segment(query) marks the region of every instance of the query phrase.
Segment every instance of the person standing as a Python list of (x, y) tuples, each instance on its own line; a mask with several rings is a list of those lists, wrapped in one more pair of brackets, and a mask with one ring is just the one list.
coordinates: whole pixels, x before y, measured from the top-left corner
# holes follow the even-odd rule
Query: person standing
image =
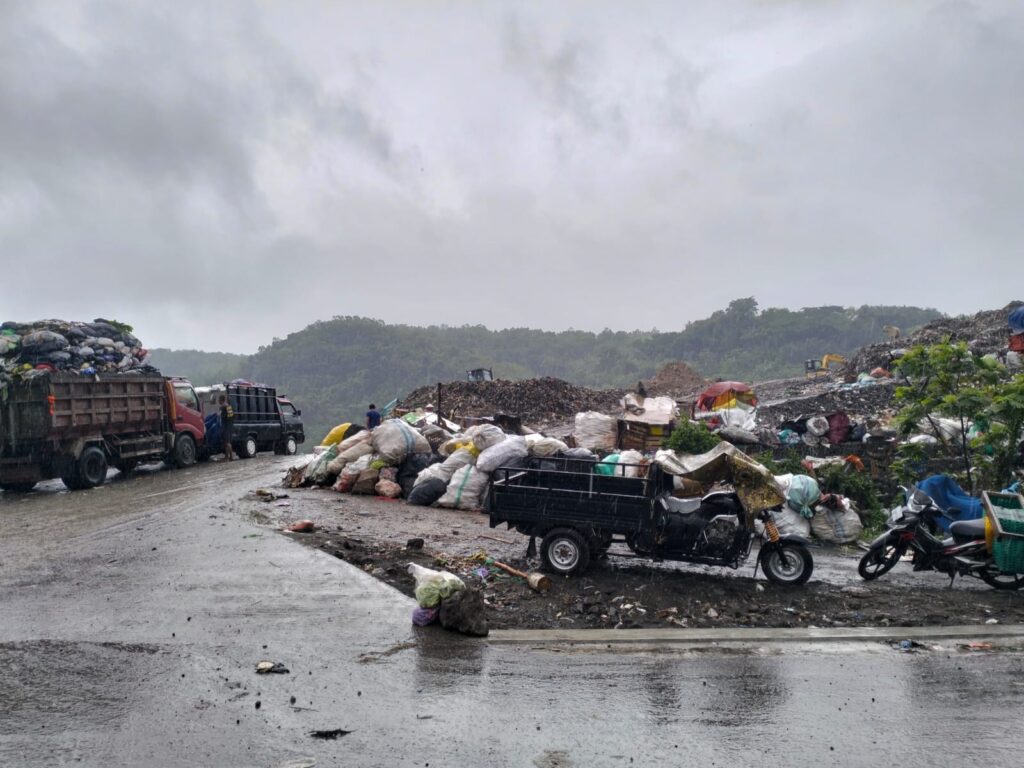
[(234, 461), (234, 456), (232, 443), (234, 418), (235, 416), (233, 409), (225, 395), (221, 395), (219, 400), (220, 406), (220, 421), (222, 442), (223, 450), (228, 461)]
[(371, 430), (378, 426), (381, 422), (382, 418), (380, 413), (376, 408), (376, 404), (370, 403), (368, 412), (366, 414), (366, 429)]

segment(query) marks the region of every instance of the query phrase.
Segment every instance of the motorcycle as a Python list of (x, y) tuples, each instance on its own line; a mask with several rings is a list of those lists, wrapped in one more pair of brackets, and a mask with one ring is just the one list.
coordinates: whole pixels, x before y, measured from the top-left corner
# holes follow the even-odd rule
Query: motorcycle
[(949, 575), (951, 586), (957, 575), (978, 578), (993, 588), (1003, 590), (1017, 590), (1024, 587), (1024, 574), (1005, 573), (997, 567), (986, 545), (985, 519), (954, 521), (949, 527), (950, 537), (941, 538), (937, 533), (940, 529), (937, 522), (945, 513), (928, 495), (917, 489), (908, 492), (904, 488), (907, 499), (905, 504), (892, 510), (887, 525), (888, 530), (875, 539), (858, 564), (858, 573), (865, 580), (874, 580), (891, 570), (909, 550), (912, 554), (912, 566), (915, 571), (933, 570)]

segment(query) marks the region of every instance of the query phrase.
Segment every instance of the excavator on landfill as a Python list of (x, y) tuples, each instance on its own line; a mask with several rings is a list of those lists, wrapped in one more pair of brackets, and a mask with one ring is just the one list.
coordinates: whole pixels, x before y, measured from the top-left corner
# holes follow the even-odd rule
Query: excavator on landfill
[(811, 359), (805, 361), (805, 378), (811, 379), (828, 376), (831, 371), (829, 367), (832, 363), (838, 366), (843, 366), (848, 363), (847, 359), (841, 355), (832, 353), (827, 353), (819, 360)]

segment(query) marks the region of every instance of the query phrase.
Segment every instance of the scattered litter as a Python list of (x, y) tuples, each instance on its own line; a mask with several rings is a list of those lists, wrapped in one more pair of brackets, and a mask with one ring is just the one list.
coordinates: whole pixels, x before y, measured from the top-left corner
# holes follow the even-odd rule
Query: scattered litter
[(257, 663), (256, 668), (256, 672), (259, 674), (289, 674), (290, 671), (283, 663), (266, 660), (264, 660)]
[(348, 735), (354, 731), (339, 729), (332, 729), (330, 730), (318, 730), (310, 731), (309, 735), (313, 738), (328, 740), (334, 740)]
[(408, 540), (406, 544), (406, 548), (412, 550), (422, 550), (426, 541), (423, 538), (417, 537)]
[(993, 643), (987, 642), (970, 642), (966, 643), (961, 643), (957, 644), (958, 648), (970, 651), (988, 651), (993, 650), (994, 646)]
[(995, 618), (990, 618), (985, 621), (986, 626), (987, 625), (994, 625), (999, 623), (999, 620)]
[(316, 529), (315, 523), (311, 520), (305, 519), (307, 520), (298, 521), (288, 526), (287, 529), (289, 532), (302, 533), (313, 533)]

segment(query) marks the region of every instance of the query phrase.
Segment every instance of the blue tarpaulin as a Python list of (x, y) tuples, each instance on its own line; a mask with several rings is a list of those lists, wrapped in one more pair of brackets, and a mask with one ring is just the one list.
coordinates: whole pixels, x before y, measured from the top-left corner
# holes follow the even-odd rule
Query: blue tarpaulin
[(942, 529), (948, 531), (950, 523), (957, 520), (969, 520), (981, 518), (984, 512), (981, 500), (973, 497), (966, 493), (953, 478), (947, 475), (934, 475), (917, 484), (917, 488), (931, 498), (939, 508), (945, 512), (945, 516), (936, 520)]
[(1012, 334), (1024, 333), (1024, 305), (1014, 310), (1009, 316), (1009, 325)]
[(219, 414), (212, 414), (204, 418), (205, 428), (205, 441), (210, 453), (216, 453), (220, 450), (222, 441), (221, 438), (221, 428)]

